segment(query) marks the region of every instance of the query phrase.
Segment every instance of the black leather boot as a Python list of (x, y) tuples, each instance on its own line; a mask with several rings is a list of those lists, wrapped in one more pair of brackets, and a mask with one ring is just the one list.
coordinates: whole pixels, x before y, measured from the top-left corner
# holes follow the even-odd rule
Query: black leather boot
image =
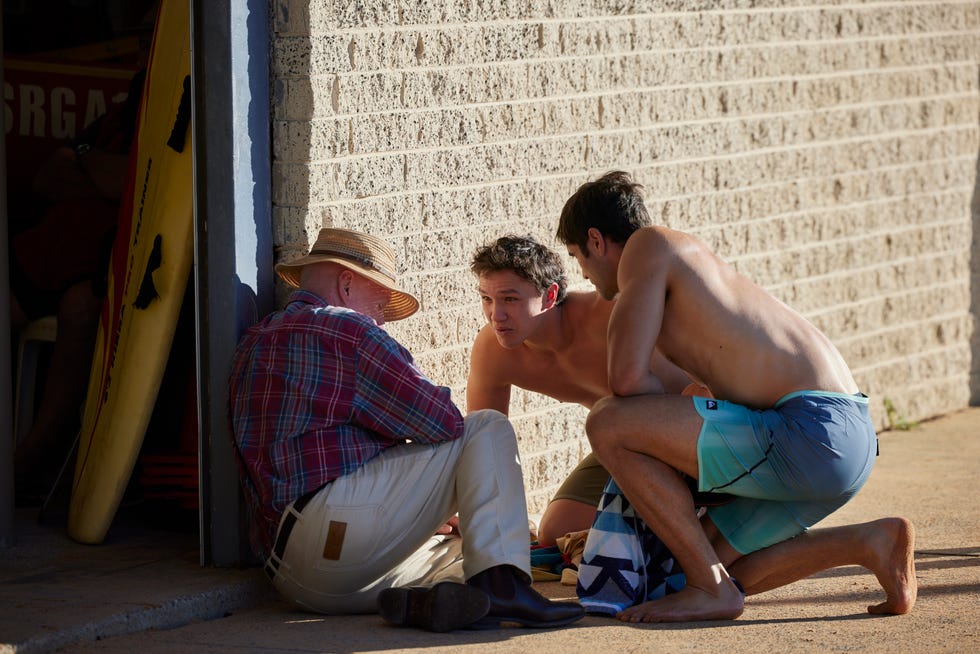
[(383, 619), (395, 625), (416, 627), (436, 632), (446, 632), (465, 627), (486, 616), (490, 606), (489, 599), (483, 591), (465, 584), (449, 582), (442, 582), (430, 587), (397, 587), (385, 589), (380, 593), (378, 601), (380, 614)]
[(490, 597), (490, 608), (485, 618), (474, 623), (470, 628), (485, 629), (499, 627), (502, 622), (511, 622), (518, 623), (526, 627), (542, 628), (563, 626), (584, 617), (584, 608), (576, 602), (556, 602), (543, 597), (532, 588), (529, 580), (515, 567), (508, 565), (500, 565), (488, 569), (469, 579), (467, 583), (485, 592)]

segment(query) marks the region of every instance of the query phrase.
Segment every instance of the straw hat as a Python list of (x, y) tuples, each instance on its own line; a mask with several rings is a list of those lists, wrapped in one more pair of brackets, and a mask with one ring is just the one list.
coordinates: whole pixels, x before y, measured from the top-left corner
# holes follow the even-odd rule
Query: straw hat
[(333, 262), (341, 265), (392, 291), (391, 299), (384, 311), (385, 322), (389, 322), (407, 318), (418, 310), (419, 306), (417, 299), (396, 286), (396, 262), (394, 252), (390, 246), (382, 240), (368, 234), (337, 228), (322, 228), (309, 254), (291, 262), (277, 264), (275, 270), (282, 279), (294, 287), (300, 287), (301, 269), (306, 265), (323, 262)]

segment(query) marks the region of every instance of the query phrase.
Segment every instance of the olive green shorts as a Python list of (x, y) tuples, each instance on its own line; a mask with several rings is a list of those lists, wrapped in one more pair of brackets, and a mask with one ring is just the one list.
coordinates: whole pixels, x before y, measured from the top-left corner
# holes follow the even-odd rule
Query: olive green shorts
[(551, 500), (566, 499), (580, 502), (597, 507), (602, 496), (603, 490), (609, 478), (609, 473), (603, 468), (591, 451), (587, 456), (583, 458), (562, 484)]

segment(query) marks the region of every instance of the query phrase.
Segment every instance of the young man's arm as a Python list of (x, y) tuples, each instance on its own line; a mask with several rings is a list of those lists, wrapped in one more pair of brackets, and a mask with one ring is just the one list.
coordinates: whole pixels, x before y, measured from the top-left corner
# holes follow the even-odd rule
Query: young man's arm
[(693, 386), (701, 388), (700, 384), (693, 382), (688, 373), (673, 363), (658, 351), (655, 351), (651, 367), (652, 372), (661, 382), (664, 387), (664, 392), (668, 394), (683, 394), (685, 390)]
[(508, 415), (511, 390), (511, 383), (504, 378), (504, 370), (498, 364), (503, 353), (493, 334), (485, 327), (478, 333), (471, 352), (470, 371), (467, 383), (466, 395), (467, 401), (467, 412), (483, 409), (494, 409)]
[(642, 229), (632, 235), (623, 250), (618, 269), (619, 296), (610, 318), (608, 332), (609, 382), (612, 392), (620, 397), (646, 394), (662, 394), (666, 392), (664, 384), (651, 369), (656, 345), (663, 320), (667, 289), (668, 268), (673, 255), (663, 234), (650, 229)]

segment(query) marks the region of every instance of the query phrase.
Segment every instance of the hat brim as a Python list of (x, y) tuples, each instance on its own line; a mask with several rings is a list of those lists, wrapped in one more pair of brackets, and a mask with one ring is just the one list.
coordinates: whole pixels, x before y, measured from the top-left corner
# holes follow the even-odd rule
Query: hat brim
[(419, 308), (419, 301), (409, 293), (397, 287), (389, 277), (373, 269), (361, 266), (356, 262), (337, 256), (317, 254), (309, 254), (296, 260), (286, 263), (280, 263), (275, 266), (276, 273), (288, 284), (294, 287), (300, 287), (301, 272), (303, 267), (315, 263), (331, 262), (336, 263), (370, 280), (391, 291), (391, 298), (384, 311), (385, 322), (392, 322), (406, 318), (416, 313)]

